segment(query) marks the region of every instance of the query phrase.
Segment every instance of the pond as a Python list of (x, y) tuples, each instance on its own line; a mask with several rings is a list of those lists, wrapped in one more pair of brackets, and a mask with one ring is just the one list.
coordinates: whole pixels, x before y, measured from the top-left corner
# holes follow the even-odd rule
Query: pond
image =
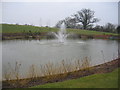
[(27, 72), (30, 65), (34, 64), (35, 65), (40, 66), (41, 64), (45, 64), (49, 62), (59, 63), (60, 62), (63, 60), (73, 61), (79, 59), (83, 59), (84, 57), (88, 57), (91, 61), (91, 65), (95, 65), (110, 61), (117, 58), (118, 56), (118, 42), (115, 40), (111, 40), (93, 39), (85, 39), (87, 40), (79, 39), (69, 39), (64, 43), (60, 43), (56, 40), (8, 40), (2, 41), (2, 58), (3, 72), (6, 67), (8, 67), (8, 63), (10, 63), (12, 68), (15, 64), (15, 62), (17, 62), (21, 63), (21, 72)]

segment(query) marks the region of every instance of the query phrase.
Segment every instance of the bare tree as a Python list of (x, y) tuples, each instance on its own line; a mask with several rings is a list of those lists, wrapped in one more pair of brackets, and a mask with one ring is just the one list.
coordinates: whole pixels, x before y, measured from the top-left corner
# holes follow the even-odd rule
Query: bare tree
[(63, 22), (64, 22), (67, 28), (75, 28), (76, 26), (76, 22), (75, 18), (69, 17), (67, 17), (63, 20), (61, 20), (57, 22), (56, 27), (59, 28)]
[(100, 25), (96, 25), (93, 29), (93, 30), (98, 31), (104, 31), (104, 27)]
[(120, 26), (118, 26), (117, 28), (117, 32), (120, 36)]
[(55, 26), (55, 27), (60, 28), (61, 24), (65, 21), (63, 20), (59, 20), (61, 21), (58, 21), (56, 25)]
[(65, 21), (64, 21), (67, 28), (76, 28), (76, 22), (75, 18), (69, 17), (65, 18)]
[(73, 15), (77, 22), (77, 23), (81, 22), (83, 26), (83, 29), (87, 29), (87, 27), (93, 23), (100, 21), (98, 19), (94, 17), (94, 11), (93, 11), (89, 9), (82, 9), (82, 10), (77, 12), (77, 14)]
[(107, 23), (104, 28), (105, 28), (105, 31), (108, 32), (112, 32), (112, 33), (116, 31), (117, 31), (116, 28), (116, 26), (115, 25), (111, 23)]

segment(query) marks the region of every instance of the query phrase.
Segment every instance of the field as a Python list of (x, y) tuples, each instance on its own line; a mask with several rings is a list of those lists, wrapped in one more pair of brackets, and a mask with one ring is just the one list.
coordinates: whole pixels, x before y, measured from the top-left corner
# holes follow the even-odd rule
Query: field
[(113, 71), (113, 72), (101, 74), (97, 74), (81, 78), (77, 79), (69, 80), (62, 82), (54, 83), (50, 83), (43, 85), (41, 85), (33, 87), (31, 88), (118, 88), (118, 69), (120, 72), (120, 68)]
[(114, 33), (102, 32), (94, 31), (86, 30), (74, 29), (68, 29), (68, 32), (71, 32), (79, 34), (88, 35), (116, 35), (114, 36), (118, 35)]
[(54, 31), (54, 32), (58, 30), (59, 29), (54, 28), (42, 27), (33, 26), (27, 25), (20, 25), (6, 24), (2, 24), (2, 31), (0, 32), (5, 33), (28, 33), (30, 31), (34, 33), (35, 32), (49, 32)]
[[(42, 32), (40, 33), (45, 32), (56, 32), (60, 29), (56, 28), (45, 27), (41, 27), (26, 25), (20, 25), (6, 24), (2, 24), (2, 31), (0, 31), (0, 33), (26, 33), (30, 32), (33, 33), (37, 33)], [(67, 32), (71, 32), (79, 34), (88, 35), (118, 35), (114, 33), (101, 32), (95, 31), (86, 30), (76, 29), (67, 29)]]

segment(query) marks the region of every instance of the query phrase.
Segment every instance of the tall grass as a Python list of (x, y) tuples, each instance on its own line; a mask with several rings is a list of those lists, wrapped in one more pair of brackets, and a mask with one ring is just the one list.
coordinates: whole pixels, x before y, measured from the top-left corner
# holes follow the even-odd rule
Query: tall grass
[(102, 49), (101, 52), (104, 62), (105, 64), (105, 57)]
[[(26, 74), (26, 79), (22, 79), (20, 74), (23, 74), (21, 73), (20, 72), (20, 71), (22, 64), (21, 64), (17, 62), (16, 61), (15, 66), (14, 68), (10, 66), (12, 65), (9, 62), (9, 69), (6, 69), (2, 72), (4, 73), (3, 76), (3, 81), (7, 82), (8, 83), (13, 86), (22, 86), (26, 85), (29, 81), (33, 81), (37, 79), (37, 78), (44, 77), (46, 77), (42, 80), (46, 82), (51, 81), (57, 79), (62, 79), (66, 77), (67, 77), (68, 73), (71, 72), (77, 71), (85, 69), (87, 69), (91, 66), (90, 63), (90, 59), (87, 57), (83, 58), (85, 59), (80, 60), (76, 60), (72, 61), (68, 60), (63, 60), (59, 63), (48, 62), (48, 63), (44, 65), (40, 65), (39, 69), (36, 65), (33, 64), (30, 66), (28, 71), (26, 71), (25, 76)], [(27, 79), (28, 78), (30, 79)]]
[(5, 66), (4, 65), (3, 77), (6, 81), (8, 81), (12, 79), (12, 70), (10, 70), (11, 65), (10, 64), (9, 62), (8, 65), (9, 68), (8, 68)]
[(35, 79), (33, 78), (37, 77), (37, 73), (36, 68), (34, 64), (32, 64), (29, 68), (29, 73), (28, 74), (31, 79)]

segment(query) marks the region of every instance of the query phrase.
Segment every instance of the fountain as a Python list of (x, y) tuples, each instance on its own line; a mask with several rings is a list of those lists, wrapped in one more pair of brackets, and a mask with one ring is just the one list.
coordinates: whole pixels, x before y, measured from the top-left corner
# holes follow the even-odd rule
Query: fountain
[(63, 22), (60, 27), (60, 29), (57, 33), (53, 32), (52, 33), (56, 36), (54, 37), (58, 37), (57, 38), (60, 43), (64, 43), (68, 35), (66, 32), (66, 27), (64, 22)]

